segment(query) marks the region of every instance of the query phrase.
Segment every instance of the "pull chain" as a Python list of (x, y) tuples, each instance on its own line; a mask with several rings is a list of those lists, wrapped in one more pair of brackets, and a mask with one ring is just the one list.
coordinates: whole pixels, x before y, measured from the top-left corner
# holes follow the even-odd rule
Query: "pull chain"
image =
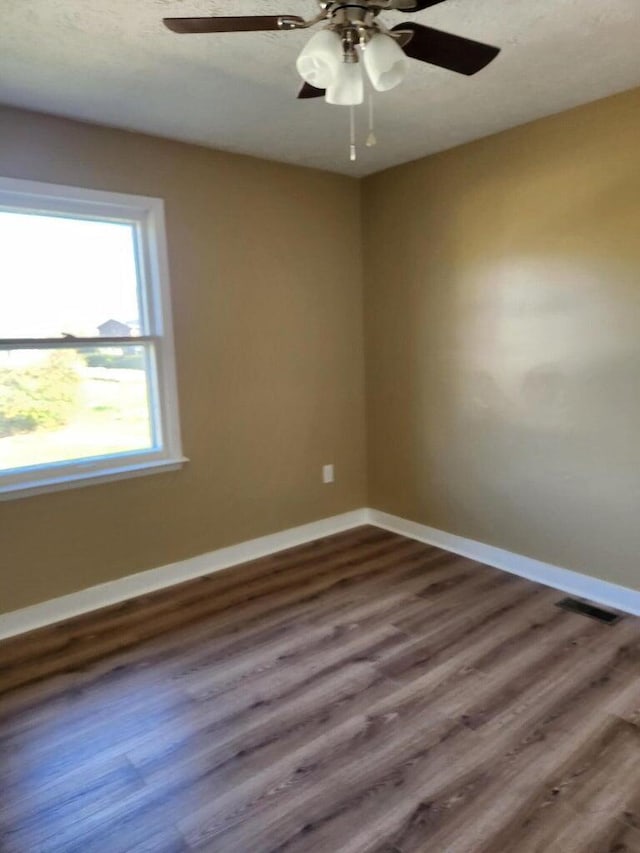
[(355, 162), (356, 158), (356, 150), (355, 127), (355, 119), (354, 108), (352, 104), (349, 109), (350, 109), (350, 145), (349, 149), (350, 153), (350, 160)]
[(372, 147), (376, 145), (377, 141), (374, 130), (374, 118), (373, 97), (373, 93), (369, 91), (368, 98), (368, 119), (369, 117), (368, 135), (366, 141), (366, 147)]

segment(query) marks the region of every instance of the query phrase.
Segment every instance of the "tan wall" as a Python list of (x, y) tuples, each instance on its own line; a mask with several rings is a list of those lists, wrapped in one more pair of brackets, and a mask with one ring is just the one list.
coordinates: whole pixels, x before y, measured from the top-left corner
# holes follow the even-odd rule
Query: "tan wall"
[[(0, 175), (161, 196), (166, 202), (184, 445), (191, 462), (177, 472), (0, 503), (0, 612), (366, 504), (424, 523), (624, 584), (640, 587), (640, 331), (640, 98), (639, 89), (368, 178), (362, 183), (366, 300), (369, 499), (365, 481), (359, 185), (349, 179), (0, 107)], [(337, 465), (337, 483), (329, 488), (320, 484), (320, 465), (331, 460)]]
[[(184, 450), (191, 462), (180, 471), (0, 503), (0, 611), (7, 611), (144, 569), (359, 507), (365, 503), (364, 426), (359, 186), (348, 178), (216, 152), (196, 147), (10, 109), (0, 109), (0, 175), (163, 197), (166, 208)], [(334, 461), (337, 479), (333, 487), (321, 484), (321, 465)]]
[(640, 584), (640, 89), (373, 176), (364, 185), (365, 266), (370, 505), (423, 523), (637, 588)]

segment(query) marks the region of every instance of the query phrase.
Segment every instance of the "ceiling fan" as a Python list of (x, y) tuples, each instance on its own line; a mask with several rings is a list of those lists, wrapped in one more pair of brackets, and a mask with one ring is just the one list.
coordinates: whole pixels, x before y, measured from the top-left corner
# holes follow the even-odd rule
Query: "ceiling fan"
[(297, 97), (302, 99), (324, 97), (327, 103), (352, 106), (362, 103), (364, 95), (363, 64), (374, 90), (387, 91), (401, 83), (407, 71), (408, 57), (465, 75), (473, 75), (488, 65), (501, 52), (498, 48), (412, 22), (402, 23), (388, 29), (378, 18), (380, 12), (391, 10), (414, 13), (439, 4), (445, 0), (318, 0), (319, 13), (309, 21), (294, 15), (163, 18), (164, 25), (174, 33), (191, 34), (304, 29), (326, 21), (326, 26), (312, 37), (298, 57), (296, 65), (304, 83)]

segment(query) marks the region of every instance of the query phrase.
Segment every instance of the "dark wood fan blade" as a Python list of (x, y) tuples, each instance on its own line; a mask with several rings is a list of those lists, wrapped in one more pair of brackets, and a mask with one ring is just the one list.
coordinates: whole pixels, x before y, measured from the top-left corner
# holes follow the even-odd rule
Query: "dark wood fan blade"
[(417, 12), (444, 2), (444, 0), (392, 0), (391, 6), (389, 7), (399, 11), (411, 13), (412, 12)]
[(321, 97), (325, 97), (325, 89), (315, 87), (310, 84), (305, 82), (299, 92), (297, 96), (298, 99), (307, 99)]
[(163, 22), (167, 28), (176, 33), (185, 34), (195, 34), (225, 32), (249, 31), (286, 30), (294, 27), (287, 26), (287, 22), (304, 23), (304, 19), (298, 16), (287, 15), (269, 16), (202, 17), (190, 18), (164, 18)]
[(501, 52), (498, 48), (414, 23), (404, 23), (392, 27), (393, 31), (412, 31), (411, 40), (402, 48), (409, 57), (469, 76), (478, 72), (488, 65)]

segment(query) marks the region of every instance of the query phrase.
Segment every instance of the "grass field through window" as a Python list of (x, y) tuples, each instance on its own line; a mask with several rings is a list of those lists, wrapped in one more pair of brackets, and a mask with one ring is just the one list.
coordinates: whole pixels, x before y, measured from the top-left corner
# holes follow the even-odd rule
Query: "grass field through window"
[[(11, 433), (7, 428), (0, 434), (0, 471), (29, 466), (151, 448), (152, 434), (149, 411), (146, 374), (143, 369), (93, 367), (80, 363), (74, 365), (77, 381), (72, 401), (67, 405), (62, 423), (55, 424), (43, 417), (43, 423), (31, 428), (16, 426)], [(2, 401), (7, 398), (7, 378), (11, 371), (0, 371), (0, 420), (3, 414)]]

